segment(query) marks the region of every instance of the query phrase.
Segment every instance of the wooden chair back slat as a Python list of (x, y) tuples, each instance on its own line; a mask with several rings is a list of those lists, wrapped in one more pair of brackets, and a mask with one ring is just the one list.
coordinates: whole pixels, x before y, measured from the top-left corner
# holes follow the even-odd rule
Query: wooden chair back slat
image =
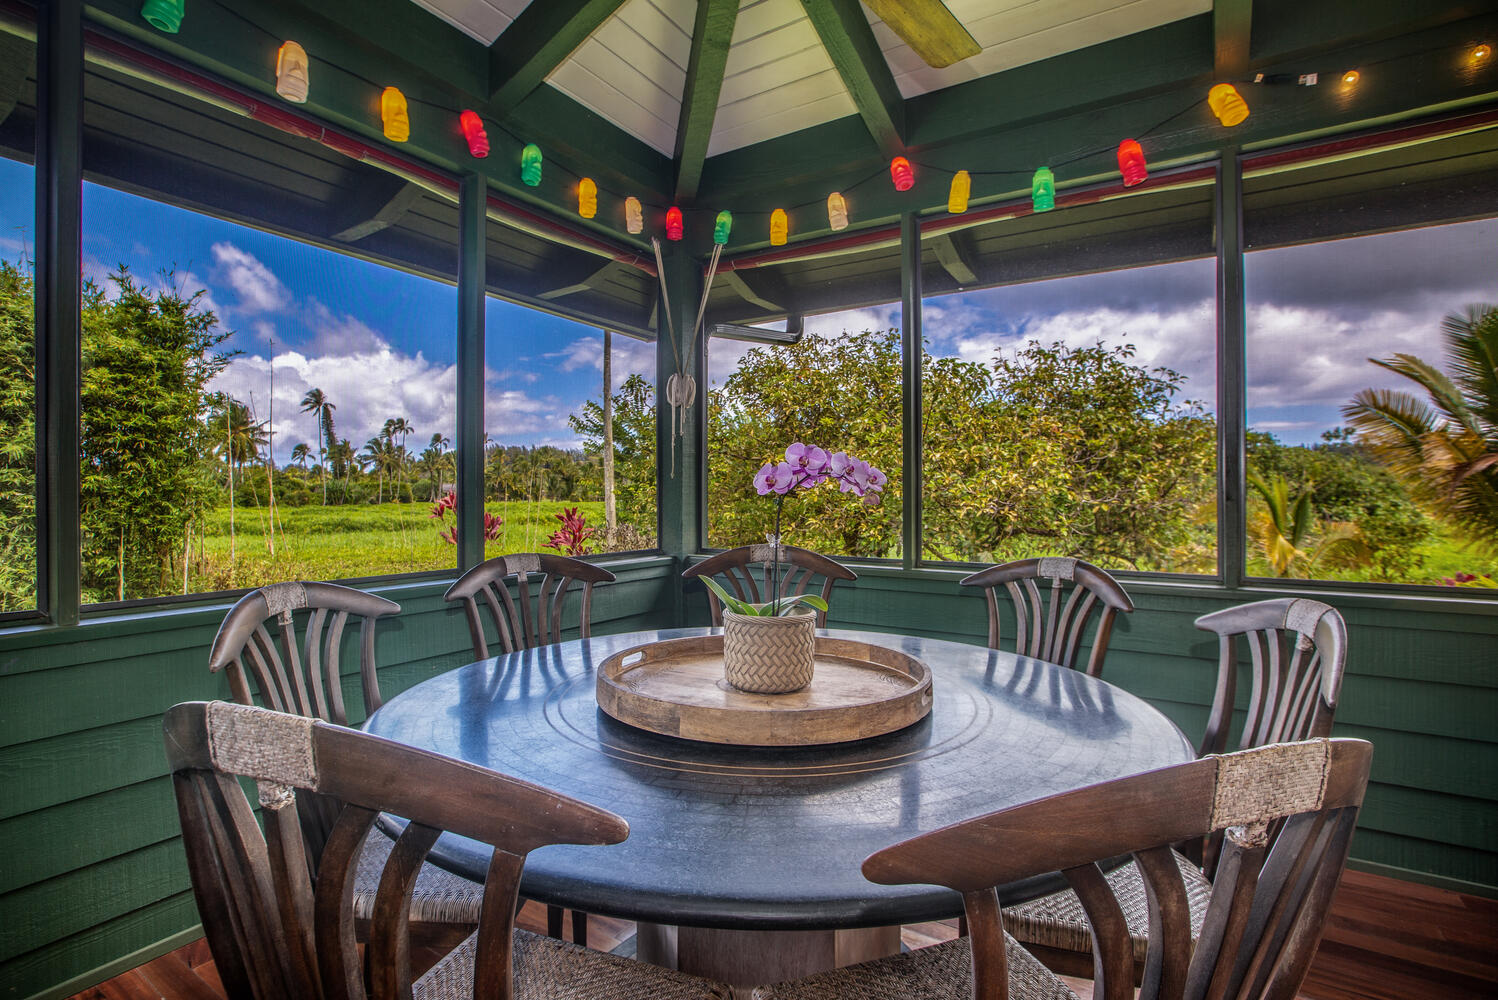
[[(752, 603), (761, 603), (775, 597), (784, 599), (811, 593), (817, 580), (821, 581), (816, 593), (825, 601), (829, 601), (834, 584), (839, 580), (855, 581), (857, 574), (834, 560), (812, 551), (782, 544), (779, 555), (780, 581), (778, 591), (774, 583), (774, 549), (768, 544), (739, 547), (718, 553), (685, 569), (682, 574), (683, 581), (706, 577), (715, 579), (737, 598)], [(712, 625), (723, 625), (723, 604), (712, 591), (707, 590)], [(815, 614), (817, 628), (826, 628), (827, 613), (819, 611)]]
[[(864, 876), (883, 884), (929, 883), (962, 892), (973, 943), (975, 996), (1006, 996), (1002, 975), (1002, 913), (989, 903), (997, 886), (1050, 871), (1062, 871), (1085, 910), (1094, 941), (1094, 995), (1102, 1000), (1134, 1000), (1134, 953), (1124, 915), (1097, 863), (1130, 853), (1144, 878), (1149, 909), (1147, 958), (1139, 1000), (1216, 1000), (1220, 998), (1293, 998), (1307, 970), (1345, 862), (1368, 777), (1372, 746), (1362, 740), (1318, 739), (1207, 758), (1050, 797), (964, 821), (876, 852), (863, 862)], [(1192, 948), (1186, 888), (1170, 844), (1230, 828), (1199, 938)]]
[(1345, 670), (1346, 644), (1345, 622), (1334, 608), (1302, 598), (1283, 598), (1236, 606), (1197, 618), (1196, 627), (1219, 635), (1218, 678), (1207, 729), (1199, 750), (1203, 755), (1228, 750), (1240, 661), (1239, 642), (1247, 647), (1251, 686), (1238, 748), (1327, 736), (1331, 731)]
[(564, 612), (569, 591), (581, 587), (579, 627), (581, 637), (590, 637), (593, 586), (616, 580), (612, 572), (590, 563), (557, 554), (524, 553), (495, 557), (465, 572), (445, 593), (445, 600), (463, 604), (476, 659), (487, 659), (491, 654), (485, 622), (493, 629), (500, 653), (510, 653), (562, 641)]
[[(432, 846), (445, 830), (494, 847), (481, 913), (476, 959), (477, 996), (511, 997), (509, 950), (521, 870), (527, 853), (546, 844), (611, 844), (624, 840), (629, 830), (621, 817), (495, 772), (351, 730), (248, 707), (193, 703), (175, 706), (166, 716), (166, 743), (193, 883), (209, 944), (230, 996), (356, 1000), (411, 996), (410, 916), (415, 881)], [(382, 810), (410, 819), (382, 866), (363, 956), (356, 941), (352, 894), (365, 842)], [(339, 803), (313, 879), (300, 835), (299, 801), (288, 788)], [(264, 831), (245, 799), (238, 777), (259, 780)]]
[[(996, 590), (1004, 586), (1015, 618), (1015, 653), (1075, 668), (1087, 628), (1096, 621), (1085, 671), (1092, 676), (1100, 676), (1116, 613), (1133, 611), (1133, 604), (1125, 591), (1106, 571), (1078, 559), (1056, 557), (1020, 560), (991, 567), (965, 577), (960, 584), (986, 590), (989, 626), (988, 646), (1001, 649), (1002, 635), (1001, 611)], [(1037, 583), (1043, 580), (1050, 581), (1045, 593)]]
[[(346, 625), (352, 615), (361, 620), (360, 673), (366, 714), (379, 707), (380, 699), (374, 645), (374, 620), (400, 612), (399, 605), (378, 596), (335, 584), (303, 582), (271, 585), (246, 594), (229, 610), (214, 640), (209, 659), (210, 671), (228, 670), (234, 699), (242, 704), (252, 704), (256, 692), (268, 708), (344, 724), (348, 715), (341, 689), (341, 651)], [(250, 691), (249, 678), (253, 678), (256, 691)]]

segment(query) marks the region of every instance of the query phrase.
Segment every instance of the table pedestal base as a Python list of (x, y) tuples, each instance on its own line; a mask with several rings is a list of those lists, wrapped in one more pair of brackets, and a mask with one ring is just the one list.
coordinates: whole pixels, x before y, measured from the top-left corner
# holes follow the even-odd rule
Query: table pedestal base
[(642, 923), (637, 924), (636, 957), (640, 960), (740, 986), (749, 986), (787, 980), (892, 954), (900, 950), (900, 926), (833, 930), (791, 931), (734, 930)]

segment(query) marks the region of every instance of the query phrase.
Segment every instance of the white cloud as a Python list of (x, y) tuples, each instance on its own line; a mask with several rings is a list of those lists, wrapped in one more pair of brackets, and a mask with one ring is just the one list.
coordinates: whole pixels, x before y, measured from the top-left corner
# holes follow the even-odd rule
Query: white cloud
[(315, 336), (307, 348), (316, 354), (362, 354), (377, 353), (388, 347), (387, 341), (377, 331), (361, 320), (349, 314), (337, 314), (315, 298), (310, 298), (307, 303), (305, 321)]
[[(456, 411), (456, 366), (430, 363), (421, 353), (406, 355), (383, 342), (374, 348), (354, 353), (308, 356), (298, 351), (283, 351), (274, 357), (274, 421), (276, 461), (284, 465), (293, 446), (300, 441), (316, 447), (317, 427), (311, 414), (301, 412), (301, 400), (310, 388), (321, 388), (334, 404), (335, 433), (361, 450), (365, 441), (377, 435), (388, 418), (404, 417), (416, 427), (406, 446), (415, 450), (435, 432), (453, 437)], [(214, 382), (211, 389), (224, 391), (254, 406), (259, 420), (268, 419), (272, 365), (269, 359), (254, 355), (238, 357)]]
[(230, 242), (224, 241), (213, 244), (211, 249), (217, 268), (218, 276), (234, 290), (238, 298), (236, 307), (247, 313), (279, 311), (289, 305), (292, 299), (290, 291), (270, 269), (252, 254)]

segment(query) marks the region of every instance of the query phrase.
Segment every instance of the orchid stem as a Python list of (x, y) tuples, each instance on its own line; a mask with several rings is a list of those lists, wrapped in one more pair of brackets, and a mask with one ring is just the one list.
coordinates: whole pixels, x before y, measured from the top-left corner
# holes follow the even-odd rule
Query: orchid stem
[(781, 540), (780, 536), (781, 528), (781, 511), (785, 494), (779, 494), (776, 499), (773, 556), (772, 583), (772, 616), (778, 616), (780, 608), (779, 564)]

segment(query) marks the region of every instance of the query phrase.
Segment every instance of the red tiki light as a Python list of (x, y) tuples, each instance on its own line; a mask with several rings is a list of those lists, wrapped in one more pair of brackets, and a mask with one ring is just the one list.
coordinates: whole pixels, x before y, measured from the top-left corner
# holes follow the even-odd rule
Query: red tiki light
[(476, 158), (484, 158), (488, 156), (490, 148), (488, 138), (481, 118), (474, 110), (464, 110), (460, 116), (460, 124), (472, 156)]
[(684, 224), (682, 211), (677, 207), (673, 206), (668, 211), (666, 217), (666, 234), (668, 239), (672, 241), (679, 241), (683, 239)]
[(1146, 160), (1140, 145), (1135, 139), (1125, 139), (1119, 145), (1117, 155), (1118, 165), (1123, 177), (1124, 186), (1129, 187), (1135, 186), (1145, 181), (1148, 176)]
[(890, 170), (892, 181), (896, 190), (902, 192), (910, 190), (914, 183), (913, 169), (908, 159), (902, 156), (897, 156), (891, 161)]

